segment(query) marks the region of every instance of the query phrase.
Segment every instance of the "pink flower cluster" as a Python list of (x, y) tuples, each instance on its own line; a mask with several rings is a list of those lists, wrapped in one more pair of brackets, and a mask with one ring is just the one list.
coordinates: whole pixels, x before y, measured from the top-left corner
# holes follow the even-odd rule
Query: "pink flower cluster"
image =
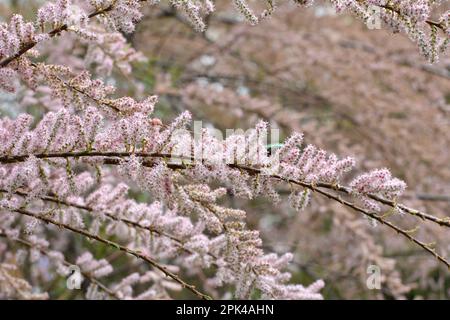
[(336, 155), (332, 154), (328, 155), (325, 150), (321, 150), (312, 145), (308, 145), (302, 150), (303, 135), (299, 134), (293, 134), (286, 142), (275, 154), (273, 159), (279, 160), (279, 174), (284, 177), (288, 177), (293, 180), (299, 180), (311, 183), (326, 182), (337, 183), (343, 174), (353, 169), (355, 162), (354, 158), (349, 157), (339, 160)]
[(87, 22), (87, 16), (80, 8), (76, 15), (71, 0), (58, 0), (54, 3), (48, 2), (45, 4), (38, 10), (36, 22), (43, 33), (46, 29), (45, 26), (48, 25), (50, 30), (55, 29), (64, 25), (72, 25), (76, 24), (80, 26), (85, 26)]
[[(91, 4), (95, 9), (102, 8), (104, 9), (108, 8), (112, 8), (108, 13), (108, 19), (106, 19), (106, 23), (109, 23), (113, 29), (120, 30), (126, 33), (130, 33), (134, 31), (136, 23), (143, 17), (142, 8), (144, 1), (140, 0), (90, 0)], [(148, 1), (152, 3), (157, 1)]]
[(52, 98), (60, 101), (62, 106), (67, 108), (74, 107), (78, 109), (84, 109), (89, 106), (94, 106), (106, 113), (116, 115), (119, 113), (128, 114), (136, 112), (151, 113), (157, 100), (157, 96), (151, 96), (139, 102), (130, 97), (123, 97), (115, 99), (109, 97), (115, 92), (115, 88), (111, 85), (107, 85), (100, 79), (93, 80), (89, 72), (85, 71), (78, 74), (73, 73), (70, 68), (56, 65), (36, 64), (36, 77), (43, 78), (51, 90)]
[(35, 34), (35, 30), (33, 24), (30, 22), (25, 22), (23, 16), (16, 14), (10, 20), (9, 24), (3, 23), (0, 24), (0, 62), (4, 59), (17, 53), (21, 48), (25, 44), (31, 42), (36, 41)]
[(92, 276), (96, 278), (100, 278), (106, 276), (111, 273), (112, 273), (113, 269), (111, 265), (109, 264), (107, 260), (103, 259), (99, 260), (95, 260), (91, 252), (86, 252), (76, 259), (76, 264), (80, 267), (83, 272), (87, 273), (92, 274)]
[(387, 168), (375, 170), (357, 177), (350, 183), (350, 187), (353, 193), (361, 197), (364, 207), (372, 211), (378, 212), (381, 210), (379, 203), (368, 197), (369, 194), (380, 196), (390, 200), (394, 200), (404, 192), (406, 188), (406, 183), (398, 178), (393, 177)]

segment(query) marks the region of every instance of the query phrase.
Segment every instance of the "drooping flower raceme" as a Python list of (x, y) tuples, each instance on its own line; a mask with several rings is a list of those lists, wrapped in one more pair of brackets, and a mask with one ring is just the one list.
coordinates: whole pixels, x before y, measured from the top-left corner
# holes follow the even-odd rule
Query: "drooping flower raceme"
[(357, 196), (361, 197), (365, 207), (377, 212), (380, 211), (380, 205), (374, 200), (367, 197), (368, 194), (377, 195), (393, 200), (402, 194), (406, 188), (405, 182), (397, 178), (392, 177), (388, 169), (384, 168), (385, 169), (374, 170), (368, 173), (359, 176), (353, 180), (350, 184), (351, 189)]

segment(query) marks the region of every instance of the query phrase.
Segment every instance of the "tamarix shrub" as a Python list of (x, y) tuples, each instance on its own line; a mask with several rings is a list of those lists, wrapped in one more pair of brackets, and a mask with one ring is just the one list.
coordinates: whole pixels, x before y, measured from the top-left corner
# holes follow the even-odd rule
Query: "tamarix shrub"
[[(57, 295), (47, 283), (56, 277), (68, 278), (76, 265), (80, 280), (89, 283), (82, 296), (89, 299), (163, 299), (180, 297), (185, 291), (199, 298), (322, 299), (321, 289), (327, 284), (320, 279), (304, 285), (293, 281), (289, 266), (295, 254), (269, 252), (260, 234), (248, 220), (246, 211), (233, 207), (226, 199), (239, 199), (240, 203), (262, 198), (277, 206), (284, 197), (295, 211), (307, 210), (313, 195), (343, 206), (393, 231), (448, 267), (450, 262), (431, 245), (417, 238), (413, 231), (397, 226), (396, 221), (406, 215), (450, 228), (449, 220), (407, 206), (399, 202), (407, 184), (384, 167), (357, 175), (354, 171), (357, 162), (354, 157), (328, 152), (316, 145), (305, 143), (303, 134), (295, 132), (275, 146), (266, 139), (271, 129), (269, 122), (261, 121), (251, 130), (234, 132), (224, 138), (218, 137), (207, 126), (191, 130), (192, 114), (184, 110), (173, 121), (164, 123), (158, 115), (158, 97), (139, 89), (134, 96), (124, 96), (113, 77), (118, 73), (130, 79), (134, 76), (133, 65), (147, 59), (128, 44), (125, 35), (134, 32), (137, 24), (159, 1), (127, 0), (102, 0), (80, 1), (61, 0), (44, 3), (30, 22), (16, 12), (7, 23), (0, 24), (0, 88), (15, 98), (10, 117), (2, 115), (0, 125), (0, 298), (44, 299)], [(356, 1), (330, 1), (337, 12), (348, 11), (365, 22), (371, 17), (370, 10), (376, 7), (384, 24), (393, 31), (404, 33), (417, 43), (423, 55), (433, 63), (445, 50), (449, 37), (448, 12), (435, 22), (430, 16), (437, 1)], [(168, 1), (197, 31), (205, 33), (207, 16), (215, 13), (214, 1)], [(250, 1), (232, 1), (239, 14), (254, 26), (276, 12), (277, 1), (264, 1), (265, 7), (259, 14)], [(62, 51), (59, 55), (61, 42), (76, 48), (70, 53)], [(314, 1), (291, 1), (301, 6), (314, 5)], [(136, 194), (146, 195), (145, 201), (139, 200)], [(39, 112), (28, 110), (37, 105)]]

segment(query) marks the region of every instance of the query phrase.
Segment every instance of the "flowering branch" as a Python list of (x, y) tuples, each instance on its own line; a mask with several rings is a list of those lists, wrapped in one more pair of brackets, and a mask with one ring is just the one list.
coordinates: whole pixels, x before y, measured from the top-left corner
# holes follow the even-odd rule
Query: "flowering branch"
[[(428, 19), (426, 19), (425, 22), (426, 23), (431, 27), (436, 27), (440, 29), (441, 29), (442, 32), (446, 33), (448, 28), (448, 27), (445, 26), (443, 22), (438, 22)], [(382, 5), (376, 4), (379, 7), (389, 11), (397, 14), (400, 15), (402, 14), (400, 10), (391, 5), (387, 4), (380, 4)]]
[[(243, 213), (222, 208), (216, 205), (211, 204), (202, 197), (196, 198), (200, 195), (195, 188), (194, 194), (191, 199), (199, 205), (207, 209), (219, 222), (226, 235), (230, 238), (229, 243), (229, 247), (236, 246), (237, 251), (244, 253), (249, 251), (245, 244), (238, 241), (235, 244), (233, 240), (238, 233), (243, 236), (242, 224), (225, 222), (223, 216), (224, 210), (228, 212), (227, 220), (230, 218), (230, 213), (235, 215), (237, 214), (242, 215)], [(148, 231), (153, 234), (170, 239), (182, 250), (192, 255), (198, 254), (188, 247), (195, 247), (194, 242), (190, 244), (152, 226), (145, 225), (141, 222), (133, 221), (126, 218), (119, 217), (109, 212), (102, 213), (111, 220), (124, 223), (134, 228)], [(93, 207), (59, 199), (52, 196), (40, 196), (40, 200), (51, 202), (58, 204), (83, 210), (93, 213), (97, 210)], [(220, 269), (225, 267), (231, 269), (236, 273), (240, 273), (240, 269), (235, 266), (233, 261), (227, 261), (223, 262), (219, 256), (211, 251), (204, 253), (214, 259), (212, 263)], [(260, 266), (249, 264), (249, 268), (255, 277), (254, 281), (264, 277), (269, 272)], [(310, 289), (301, 289), (302, 293), (304, 297), (318, 297), (317, 294), (306, 292)], [(31, 194), (18, 190), (14, 193), (27, 199)], [(235, 294), (241, 298), (250, 294), (250, 287), (244, 292)], [(275, 299), (277, 298), (272, 291), (267, 292), (271, 298)], [(248, 257), (241, 256), (240, 261), (245, 261)], [(257, 253), (260, 250), (254, 247), (254, 249)], [(7, 193), (5, 190), (0, 190), (0, 192)], [(317, 287), (318, 283), (312, 287)], [(274, 269), (270, 272), (276, 272)]]
[[(156, 165), (152, 162), (145, 161), (146, 158), (152, 158), (173, 159), (173, 155), (160, 153), (134, 152), (113, 152), (91, 151), (83, 151), (81, 152), (55, 153), (39, 154), (33, 154), (33, 156), (39, 159), (66, 158), (86, 158), (91, 157), (95, 158), (100, 157), (102, 163), (109, 165), (117, 165), (121, 164), (120, 158), (137, 157), (145, 159), (141, 165), (152, 167)], [(411, 208), (392, 200), (386, 199), (375, 194), (368, 193), (365, 195), (371, 199), (393, 208), (399, 208), (406, 213), (434, 222), (442, 226), (450, 227), (450, 221), (447, 219), (443, 219), (427, 213)], [(351, 188), (337, 184), (320, 182), (314, 183), (309, 183), (291, 179), (277, 175), (270, 175), (271, 178), (297, 185), (307, 188), (313, 191), (319, 188), (323, 188), (340, 192), (347, 195), (353, 195), (354, 193)], [(253, 175), (265, 175), (261, 169), (249, 167), (242, 165), (233, 163), (228, 165), (229, 167), (241, 170)], [(18, 155), (12, 156), (0, 157), (0, 163), (16, 163), (26, 161), (30, 155)], [(166, 164), (173, 169), (186, 169), (190, 166), (186, 164), (171, 164)], [(185, 162), (190, 162), (194, 161), (194, 157), (186, 157), (182, 158), (177, 156), (175, 160), (182, 160)]]
[(196, 289), (195, 286), (188, 284), (177, 275), (168, 270), (169, 269), (162, 265), (150, 257), (139, 252), (126, 247), (107, 239), (101, 237), (84, 230), (76, 228), (70, 225), (62, 223), (56, 222), (42, 214), (38, 214), (24, 209), (16, 209), (12, 211), (31, 217), (35, 218), (44, 222), (73, 232), (88, 238), (99, 242), (124, 252), (148, 263), (148, 264), (164, 273), (166, 276), (171, 278), (182, 286), (190, 291), (200, 298), (205, 300), (209, 300), (212, 298), (205, 294), (204, 294)]
[[(0, 236), (14, 242), (18, 243), (31, 249), (37, 250), (42, 254), (50, 258), (54, 256), (52, 252), (50, 252), (45, 248), (37, 244), (35, 244), (27, 240), (20, 238), (10, 236), (6, 233), (0, 230)], [(110, 296), (116, 299), (120, 299), (120, 296), (117, 295), (117, 293), (110, 289), (97, 279), (91, 274), (82, 270), (80, 272), (89, 282), (94, 284)], [(64, 266), (69, 267), (73, 265), (73, 264), (64, 259), (60, 261)]]
[[(0, 68), (6, 67), (10, 63), (19, 58), (30, 50), (34, 48), (39, 42), (34, 39), (22, 44), (20, 50), (11, 56), (7, 57), (0, 61)], [(91, 19), (98, 16), (103, 15), (111, 11), (116, 8), (114, 7), (118, 4), (123, 1), (113, 0), (110, 4), (103, 8), (99, 8), (87, 15), (87, 19)], [(61, 34), (62, 32), (70, 30), (71, 26), (65, 23), (57, 27), (47, 33), (46, 37), (40, 37), (43, 38), (52, 38)], [(148, 0), (134, 0), (140, 2), (145, 2)], [(45, 21), (43, 16), (40, 20)], [(45, 12), (44, 6), (42, 12)], [(67, 8), (62, 8), (61, 12), (62, 11)]]
[(337, 201), (346, 206), (352, 209), (365, 215), (366, 216), (375, 220), (386, 226), (405, 237), (425, 250), (432, 255), (441, 262), (444, 263), (450, 270), (450, 262), (444, 258), (444, 257), (437, 253), (435, 249), (430, 246), (430, 244), (424, 243), (410, 234), (418, 230), (416, 229), (411, 230), (405, 230), (384, 219), (385, 216), (390, 214), (383, 215), (379, 215), (375, 213), (369, 212), (363, 208), (359, 207), (354, 204), (328, 192), (313, 187), (314, 191), (330, 199)]
[[(108, 218), (114, 221), (119, 222), (123, 222), (131, 227), (148, 231), (152, 234), (156, 234), (160, 236), (165, 237), (175, 242), (178, 247), (184, 251), (190, 254), (194, 254), (195, 253), (184, 245), (184, 241), (159, 229), (152, 226), (143, 225), (142, 223), (135, 221), (130, 220), (126, 218), (119, 217), (110, 212), (104, 212), (103, 214)], [(59, 199), (53, 196), (40, 196), (39, 199), (57, 204), (75, 208), (87, 211), (93, 214), (96, 210), (93, 207), (72, 202), (65, 200)], [(31, 197), (31, 194), (20, 190), (17, 190), (13, 193), (26, 198)], [(8, 193), (8, 191), (4, 190), (0, 190), (0, 193)], [(208, 252), (213, 258), (217, 259), (217, 257), (213, 254)]]
[[(407, 231), (400, 228), (385, 219), (383, 215), (377, 215), (339, 197), (323, 190), (321, 188), (337, 191), (347, 195), (354, 195), (355, 192), (350, 188), (336, 184), (319, 182), (311, 183), (295, 180), (278, 175), (271, 175), (267, 178), (283, 181), (303, 187), (336, 201), (379, 222), (395, 231), (413, 242), (431, 254), (450, 268), (449, 262), (426, 244), (415, 238)], [(120, 165), (122, 162), (121, 158), (134, 157), (171, 159), (170, 155), (156, 153), (152, 154), (140, 152), (94, 152), (82, 152), (55, 154), (35, 154), (34, 157), (41, 159), (64, 158), (76, 158), (101, 157), (104, 164), (115, 165)], [(368, 193), (364, 196), (391, 207), (393, 210), (399, 209), (407, 213), (438, 224), (450, 228), (450, 221), (447, 219), (442, 219), (432, 215), (413, 209), (401, 204), (397, 204), (396, 201), (386, 199), (374, 194)], [(263, 176), (264, 172), (260, 169), (237, 164), (228, 164), (229, 168), (237, 169), (249, 173), (250, 175)], [(29, 157), (28, 155), (19, 155), (19, 156), (0, 158), (0, 162), (7, 163), (14, 163), (23, 161)], [(180, 164), (171, 165), (170, 162), (167, 166), (173, 169), (178, 170), (188, 169), (190, 165)], [(156, 165), (152, 162), (147, 162), (144, 160), (141, 165), (152, 167)], [(193, 161), (193, 158), (184, 158), (184, 162)]]

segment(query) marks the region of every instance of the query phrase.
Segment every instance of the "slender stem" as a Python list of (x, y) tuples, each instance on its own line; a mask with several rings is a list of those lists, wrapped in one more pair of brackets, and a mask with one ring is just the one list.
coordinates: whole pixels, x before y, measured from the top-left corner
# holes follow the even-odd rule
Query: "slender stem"
[[(105, 211), (103, 214), (110, 219), (117, 222), (121, 222), (133, 227), (143, 230), (145, 230), (163, 237), (170, 239), (176, 243), (178, 247), (188, 253), (193, 254), (196, 253), (189, 249), (184, 247), (183, 241), (179, 239), (174, 236), (150, 226), (143, 226), (138, 222), (134, 221), (124, 218), (120, 218), (116, 216), (110, 212)], [(91, 213), (95, 211), (93, 208), (86, 205), (82, 205), (68, 201), (59, 199), (53, 196), (46, 195), (38, 198), (44, 201), (51, 202), (56, 204), (79, 209), (87, 211)], [(13, 193), (26, 198), (29, 196), (29, 193), (19, 190), (17, 190)], [(7, 191), (0, 189), (0, 193), (7, 193)], [(212, 255), (216, 259), (218, 258)]]
[[(427, 19), (429, 20), (425, 20), (425, 24), (426, 23), (431, 27), (436, 27), (440, 29), (444, 32), (445, 32), (445, 28), (443, 24), (442, 23), (431, 20)], [(387, 5), (375, 5), (377, 6), (391, 12), (401, 15), (401, 14), (400, 10), (392, 6), (385, 4)]]
[[(109, 108), (110, 108), (116, 112), (121, 112), (121, 110), (111, 103), (111, 101), (107, 99), (100, 99), (93, 96), (79, 87), (75, 86), (69, 82), (66, 81), (55, 75), (53, 75), (54, 79), (55, 79), (60, 82), (63, 86), (69, 89), (86, 97), (96, 103), (96, 104), (105, 106)], [(31, 63), (31, 66), (39, 70), (40, 67), (41, 66), (35, 63)]]
[(197, 290), (194, 285), (188, 284), (183, 280), (176, 274), (171, 272), (164, 266), (160, 264), (156, 261), (150, 257), (142, 253), (124, 246), (112, 241), (101, 237), (84, 230), (71, 226), (67, 224), (56, 222), (51, 219), (24, 209), (15, 209), (11, 211), (35, 218), (49, 224), (52, 224), (59, 227), (73, 232), (88, 238), (107, 245), (113, 248), (117, 249), (142, 260), (148, 263), (148, 264), (161, 271), (167, 276), (171, 278), (182, 286), (190, 291), (200, 298), (206, 300), (211, 300), (211, 297)]
[(411, 235), (408, 231), (401, 228), (386, 220), (381, 216), (374, 213), (369, 212), (360, 207), (359, 207), (352, 203), (343, 199), (340, 197), (320, 189), (315, 188), (314, 191), (330, 199), (337, 201), (346, 206), (356, 211), (361, 213), (370, 218), (374, 219), (384, 225), (395, 231), (405, 237), (425, 250), (447, 266), (450, 270), (450, 262), (440, 255), (433, 249), (427, 244), (419, 240)]
[[(160, 153), (132, 152), (112, 152), (90, 151), (83, 151), (79, 152), (47, 153), (34, 154), (35, 157), (40, 159), (63, 158), (98, 157), (103, 157), (103, 164), (118, 165), (120, 162), (120, 158), (129, 157), (133, 155), (137, 157), (150, 158), (178, 159), (187, 162), (195, 162), (194, 157), (179, 157), (168, 154)], [(450, 228), (450, 218), (440, 218), (430, 214), (414, 209), (402, 204), (399, 204), (394, 201), (383, 198), (374, 194), (367, 193), (366, 196), (378, 202), (393, 208), (399, 208), (408, 214), (422, 218), (422, 219), (431, 221), (443, 226)], [(321, 182), (313, 184), (286, 178), (278, 175), (270, 175), (271, 178), (291, 183), (313, 190), (318, 187), (338, 191), (347, 195), (352, 195), (352, 190), (348, 187), (342, 186), (338, 184), (326, 183)], [(229, 167), (245, 171), (252, 175), (266, 175), (259, 169), (237, 164), (228, 164)], [(15, 156), (6, 156), (0, 157), (0, 163), (13, 163), (25, 161), (30, 155), (17, 155)], [(168, 164), (168, 166), (174, 169), (184, 169), (188, 168), (188, 164)], [(152, 166), (152, 162), (144, 161), (143, 166)]]
[[(6, 58), (0, 62), (0, 68), (6, 67), (8, 64), (17, 59), (26, 53), (37, 45), (37, 41), (31, 41), (24, 44), (20, 50), (15, 54), (11, 56)], [(109, 12), (114, 9), (115, 1), (112, 4), (105, 8), (101, 8), (89, 14), (88, 17), (90, 19), (103, 14)], [(71, 26), (64, 24), (48, 32), (48, 36), (51, 38), (61, 34), (63, 32), (68, 30)], [(148, 0), (138, 0), (144, 2)]]
[[(450, 264), (441, 256), (431, 249), (425, 244), (411, 236), (408, 232), (401, 229), (376, 215), (356, 206), (355, 205), (319, 188), (333, 190), (348, 195), (352, 195), (352, 191), (350, 188), (329, 183), (308, 183), (287, 178), (275, 174), (269, 176), (270, 178), (291, 183), (309, 189), (322, 195), (328, 198), (339, 202), (342, 204), (376, 220), (407, 238), (426, 250), (450, 268)], [(131, 152), (112, 152), (85, 151), (81, 152), (52, 153), (46, 154), (35, 154), (34, 156), (41, 159), (62, 158), (97, 157), (103, 157), (103, 164), (117, 165), (121, 163), (121, 158), (128, 157), (133, 155), (138, 157), (147, 158), (160, 158), (169, 159), (173, 158), (186, 161), (193, 161), (193, 157), (173, 157), (168, 154), (159, 153)], [(450, 220), (442, 219), (434, 216), (408, 207), (391, 200), (388, 200), (373, 194), (364, 194), (368, 197), (392, 208), (398, 208), (411, 215), (434, 222), (442, 226), (450, 227)], [(228, 164), (229, 167), (244, 171), (252, 175), (265, 175), (260, 169), (237, 164)], [(16, 156), (10, 156), (0, 157), (0, 163), (13, 163), (25, 161), (30, 155), (18, 155)], [(169, 162), (168, 166), (173, 169), (184, 169), (188, 168), (188, 164), (170, 164)], [(141, 165), (148, 166), (153, 166), (154, 162), (145, 160)]]
[[(104, 215), (112, 220), (122, 222), (128, 225), (139, 229), (144, 230), (157, 234), (158, 236), (165, 237), (175, 242), (178, 247), (184, 251), (190, 254), (195, 254), (195, 252), (189, 249), (184, 246), (183, 241), (171, 235), (150, 226), (143, 226), (138, 222), (134, 221), (124, 218), (120, 218), (116, 216), (109, 212), (103, 212)], [(38, 198), (44, 201), (52, 202), (57, 204), (75, 208), (91, 212), (95, 211), (94, 209), (88, 206), (84, 205), (80, 205), (69, 201), (61, 200), (55, 197), (49, 196), (42, 196)], [(193, 199), (191, 200), (197, 202), (206, 208), (219, 219), (225, 232), (227, 233), (229, 232), (228, 228), (216, 213), (214, 209), (210, 204), (202, 202)], [(29, 194), (22, 191), (17, 190), (13, 193), (26, 198)], [(216, 260), (219, 258), (212, 253), (208, 252), (206, 254)], [(252, 267), (252, 271), (257, 277), (260, 274)], [(0, 193), (7, 193), (7, 191), (0, 189)], [(217, 262), (212, 263), (217, 266)]]
[[(37, 250), (42, 254), (46, 256), (50, 256), (50, 252), (41, 246), (32, 243), (24, 239), (18, 238), (14, 238), (10, 237), (5, 233), (0, 230), (0, 237), (2, 237), (28, 247), (33, 248)], [(117, 299), (121, 299), (117, 294), (117, 293), (111, 290), (98, 280), (89, 273), (82, 271), (81, 270), (81, 274), (92, 283), (96, 285), (110, 296)], [(66, 260), (62, 260), (61, 263), (68, 267), (74, 265)]]

